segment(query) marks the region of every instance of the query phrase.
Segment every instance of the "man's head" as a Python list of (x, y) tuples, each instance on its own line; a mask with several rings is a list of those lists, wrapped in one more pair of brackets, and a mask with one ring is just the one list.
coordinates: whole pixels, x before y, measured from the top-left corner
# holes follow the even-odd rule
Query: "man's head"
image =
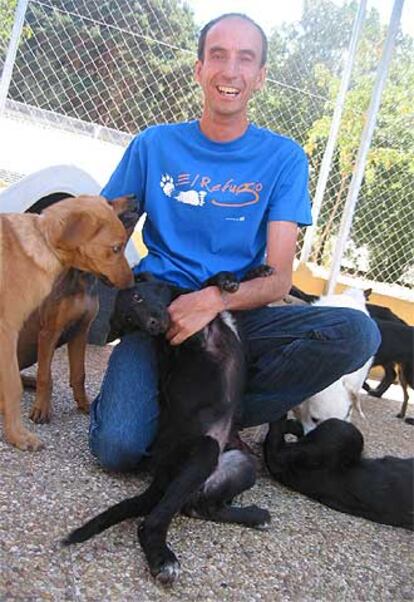
[(204, 58), (206, 39), (208, 33), (216, 24), (225, 19), (232, 18), (237, 18), (242, 19), (252, 24), (257, 30), (261, 37), (262, 45), (262, 50), (260, 62), (260, 66), (264, 66), (267, 61), (268, 43), (266, 35), (261, 27), (252, 19), (242, 13), (226, 13), (211, 20), (203, 27), (199, 34), (198, 43), (197, 56), (198, 60), (203, 61)]
[(266, 73), (265, 65), (267, 54), (267, 41), (263, 30), (251, 19), (245, 15), (237, 13), (230, 13), (221, 16), (208, 23), (200, 33), (198, 48), (198, 58), (195, 69), (195, 78), (204, 91), (205, 109), (209, 115), (238, 115), (245, 116), (248, 102), (254, 92), (262, 88)]

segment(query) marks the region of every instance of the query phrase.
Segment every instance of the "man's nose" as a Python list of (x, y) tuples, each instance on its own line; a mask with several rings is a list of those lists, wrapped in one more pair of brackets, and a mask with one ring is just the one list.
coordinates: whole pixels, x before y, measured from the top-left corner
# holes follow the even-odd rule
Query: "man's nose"
[(229, 58), (225, 63), (223, 72), (226, 77), (231, 78), (236, 77), (239, 73), (239, 67), (240, 69), (239, 61), (235, 58)]

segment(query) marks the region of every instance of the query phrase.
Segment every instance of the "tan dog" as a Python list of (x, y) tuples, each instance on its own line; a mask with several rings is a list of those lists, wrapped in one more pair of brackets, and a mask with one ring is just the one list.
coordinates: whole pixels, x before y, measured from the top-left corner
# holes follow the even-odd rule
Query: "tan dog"
[[(72, 268), (57, 278), (51, 292), (37, 309), (31, 313), (19, 332), (17, 352), (20, 370), (37, 363), (37, 377), (21, 375), (23, 386), (36, 389), (36, 397), (29, 417), (36, 423), (49, 423), (52, 413), (52, 395), (53, 383), (51, 366), (55, 348), (67, 343), (70, 374), (70, 384), (76, 404), (79, 410), (86, 413), (89, 411), (89, 401), (85, 387), (85, 358), (89, 331), (98, 311), (99, 304), (97, 276)], [(116, 205), (116, 213), (123, 224), (129, 239), (139, 218), (139, 211), (134, 197), (130, 197), (130, 203), (124, 208), (122, 204)]]
[(39, 439), (22, 425), (20, 403), (22, 390), (17, 353), (17, 344), (19, 332), (28, 316), (38, 307), (51, 291), (56, 279), (70, 267), (93, 273), (121, 289), (133, 285), (133, 275), (124, 254), (127, 236), (124, 226), (117, 216), (132, 201), (127, 197), (121, 197), (110, 204), (102, 197), (83, 196), (64, 200), (49, 207), (41, 215), (31, 214), (0, 214), (0, 408), (4, 413), (4, 429), (6, 441), (23, 450), (38, 450), (42, 445)]

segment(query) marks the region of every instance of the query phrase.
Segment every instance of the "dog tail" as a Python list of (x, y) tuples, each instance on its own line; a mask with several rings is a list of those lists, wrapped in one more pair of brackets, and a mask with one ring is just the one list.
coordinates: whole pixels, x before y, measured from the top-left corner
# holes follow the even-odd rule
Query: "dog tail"
[(66, 546), (83, 542), (98, 534), (112, 526), (121, 522), (126, 519), (141, 516), (147, 513), (148, 509), (144, 501), (141, 496), (134, 496), (134, 497), (126, 499), (117, 504), (112, 506), (103, 512), (93, 518), (80, 527), (71, 532), (67, 537), (62, 540), (62, 545)]

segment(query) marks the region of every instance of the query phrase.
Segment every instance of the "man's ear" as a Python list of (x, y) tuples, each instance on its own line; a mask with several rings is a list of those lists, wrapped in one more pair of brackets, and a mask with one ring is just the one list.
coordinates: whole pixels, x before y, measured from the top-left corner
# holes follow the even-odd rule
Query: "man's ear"
[(196, 81), (200, 84), (201, 82), (201, 71), (203, 64), (203, 62), (199, 59), (197, 59), (195, 63), (194, 72), (194, 77)]

